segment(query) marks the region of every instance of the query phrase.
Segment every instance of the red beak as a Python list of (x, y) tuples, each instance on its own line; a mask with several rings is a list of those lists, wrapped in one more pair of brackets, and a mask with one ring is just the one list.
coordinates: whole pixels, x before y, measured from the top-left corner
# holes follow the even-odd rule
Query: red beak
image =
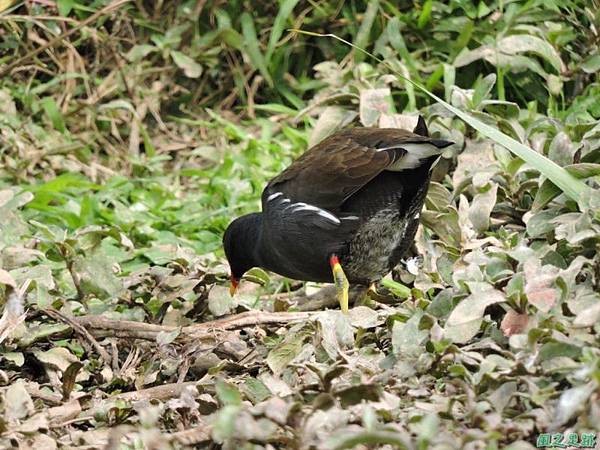
[(237, 279), (232, 275), (230, 275), (230, 295), (233, 297), (235, 294), (237, 290), (239, 283), (239, 279)]

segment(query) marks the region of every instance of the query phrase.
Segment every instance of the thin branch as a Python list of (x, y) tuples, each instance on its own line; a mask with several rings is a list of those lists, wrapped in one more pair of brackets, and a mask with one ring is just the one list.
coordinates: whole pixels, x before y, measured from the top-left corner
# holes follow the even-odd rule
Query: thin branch
[(43, 311), (54, 319), (59, 320), (71, 326), (76, 333), (80, 335), (91, 344), (103, 360), (105, 364), (110, 365), (112, 358), (108, 353), (97, 341), (87, 329), (83, 326), (74, 318), (69, 317), (52, 308), (48, 308)]
[[(214, 339), (215, 332), (231, 330), (252, 326), (269, 324), (284, 323), (307, 320), (313, 317), (317, 313), (307, 312), (287, 312), (275, 313), (260, 311), (249, 311), (243, 313), (212, 321), (188, 326), (182, 328), (179, 338), (188, 339), (198, 339), (207, 338)], [(156, 339), (157, 335), (162, 332), (167, 333), (175, 331), (178, 327), (158, 325), (132, 321), (113, 320), (100, 316), (88, 315), (74, 318), (75, 322), (84, 327), (96, 336), (104, 336), (108, 335), (125, 338), (134, 338), (152, 340)]]

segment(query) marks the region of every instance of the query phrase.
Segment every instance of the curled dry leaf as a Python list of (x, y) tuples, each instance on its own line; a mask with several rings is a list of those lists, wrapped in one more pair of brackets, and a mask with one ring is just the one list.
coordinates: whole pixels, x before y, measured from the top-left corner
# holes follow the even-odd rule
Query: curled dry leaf
[(503, 332), (505, 336), (509, 337), (515, 334), (520, 334), (524, 332), (528, 324), (529, 320), (529, 316), (526, 314), (521, 314), (511, 309), (506, 313), (501, 323), (500, 327)]

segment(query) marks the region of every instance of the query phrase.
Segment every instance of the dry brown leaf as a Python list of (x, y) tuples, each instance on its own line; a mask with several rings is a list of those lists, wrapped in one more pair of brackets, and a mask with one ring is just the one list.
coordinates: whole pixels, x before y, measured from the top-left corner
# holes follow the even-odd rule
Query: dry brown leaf
[(523, 333), (527, 326), (529, 321), (529, 316), (526, 314), (521, 314), (511, 309), (507, 312), (502, 321), (500, 327), (503, 332), (505, 336), (509, 337), (515, 334), (519, 334)]

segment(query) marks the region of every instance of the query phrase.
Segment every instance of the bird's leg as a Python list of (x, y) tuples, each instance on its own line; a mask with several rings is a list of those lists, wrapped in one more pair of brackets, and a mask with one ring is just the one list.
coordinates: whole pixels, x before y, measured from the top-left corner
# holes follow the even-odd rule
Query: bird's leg
[(348, 313), (349, 283), (342, 268), (337, 255), (332, 255), (329, 260), (332, 271), (333, 276), (334, 284), (336, 288), (336, 293), (339, 304), (343, 313)]
[(373, 282), (369, 285), (368, 292), (369, 296), (373, 296), (377, 297), (379, 295), (376, 288), (376, 284), (377, 283)]

